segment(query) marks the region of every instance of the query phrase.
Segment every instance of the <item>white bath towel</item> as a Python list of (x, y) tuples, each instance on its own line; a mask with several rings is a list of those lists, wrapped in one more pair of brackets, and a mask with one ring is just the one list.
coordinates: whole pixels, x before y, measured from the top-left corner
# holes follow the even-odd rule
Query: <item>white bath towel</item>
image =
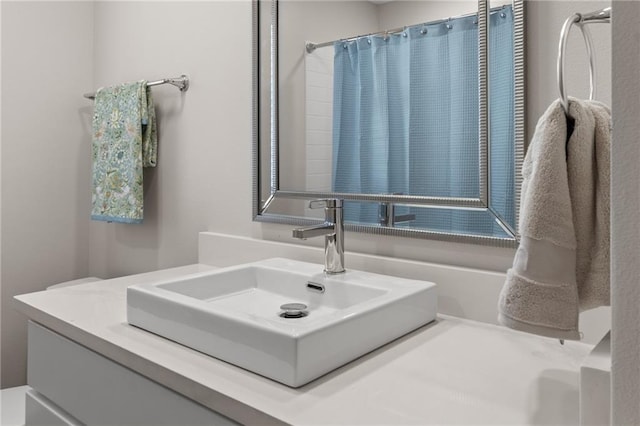
[(499, 305), (499, 322), (510, 328), (560, 339), (579, 339), (579, 311), (610, 304), (609, 256), (610, 238), (610, 163), (611, 115), (608, 107), (600, 102), (578, 100), (570, 98), (569, 116), (574, 120), (573, 130), (568, 130), (567, 119), (559, 101), (554, 102), (539, 120), (523, 164), (523, 181), (521, 195), (520, 225), (521, 241), (500, 296)]

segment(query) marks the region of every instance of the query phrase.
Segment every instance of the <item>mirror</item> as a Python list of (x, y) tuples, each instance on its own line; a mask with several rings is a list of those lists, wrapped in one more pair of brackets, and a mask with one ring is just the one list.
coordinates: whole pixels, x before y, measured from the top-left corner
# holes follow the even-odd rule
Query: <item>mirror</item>
[(517, 240), (517, 217), (524, 139), (523, 0), (488, 4), (488, 0), (446, 1), (385, 0), (328, 2), (319, 0), (254, 1), (254, 57), (256, 74), (254, 80), (254, 218), (258, 221), (305, 225), (321, 221), (323, 212), (306, 208), (310, 198), (345, 198), (346, 230), (515, 247)]

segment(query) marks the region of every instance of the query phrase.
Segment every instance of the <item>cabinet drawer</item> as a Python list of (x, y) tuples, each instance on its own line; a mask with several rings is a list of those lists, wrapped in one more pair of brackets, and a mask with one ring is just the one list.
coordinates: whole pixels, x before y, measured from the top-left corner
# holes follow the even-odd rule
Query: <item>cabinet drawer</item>
[(232, 420), (208, 409), (149, 379), (35, 323), (29, 321), (28, 346), (28, 382), (30, 386), (79, 421), (86, 424), (144, 425), (237, 425)]
[(25, 395), (25, 426), (80, 426), (82, 424), (48, 399), (31, 388)]

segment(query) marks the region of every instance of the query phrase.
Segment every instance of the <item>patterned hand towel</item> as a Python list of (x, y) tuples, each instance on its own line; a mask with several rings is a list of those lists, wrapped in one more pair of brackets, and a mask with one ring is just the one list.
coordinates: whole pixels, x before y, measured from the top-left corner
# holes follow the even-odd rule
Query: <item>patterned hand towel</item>
[(92, 182), (92, 219), (112, 222), (131, 223), (141, 223), (143, 219), (143, 167), (155, 167), (157, 156), (157, 138), (154, 107), (150, 91), (145, 80), (97, 90), (95, 101), (95, 112), (93, 118), (93, 131), (92, 154), (93, 163)]
[(582, 101), (570, 98), (569, 114), (574, 120), (572, 131), (568, 130), (567, 119), (559, 101), (554, 102), (540, 119), (523, 164), (523, 176), (520, 224), (521, 241), (500, 296), (499, 305), (499, 322), (514, 329), (560, 339), (579, 339), (579, 311), (609, 304), (610, 190), (610, 165), (611, 115), (608, 107), (596, 101)]

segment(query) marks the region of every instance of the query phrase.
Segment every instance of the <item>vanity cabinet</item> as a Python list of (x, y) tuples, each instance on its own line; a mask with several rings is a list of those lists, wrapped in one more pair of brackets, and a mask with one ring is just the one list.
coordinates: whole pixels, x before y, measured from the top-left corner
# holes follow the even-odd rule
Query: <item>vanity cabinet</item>
[[(131, 285), (170, 280), (176, 277), (211, 270), (208, 266), (198, 264), (113, 279), (84, 285), (27, 294), (15, 297), (18, 309), (35, 322), (29, 324), (28, 382), (33, 389), (27, 400), (27, 424), (154, 425), (213, 425), (244, 424), (258, 425), (353, 424), (543, 424), (578, 425), (580, 366), (593, 347), (576, 341), (560, 345), (556, 340), (520, 333), (490, 324), (439, 315), (437, 321), (368, 354), (301, 388), (291, 388), (127, 324), (126, 291)], [(422, 272), (423, 276), (437, 275), (431, 270)]]
[(28, 383), (32, 388), (27, 395), (26, 425), (52, 424), (61, 425), (89, 424), (136, 425), (236, 425), (239, 424), (185, 397), (50, 330), (30, 321), (28, 327)]

